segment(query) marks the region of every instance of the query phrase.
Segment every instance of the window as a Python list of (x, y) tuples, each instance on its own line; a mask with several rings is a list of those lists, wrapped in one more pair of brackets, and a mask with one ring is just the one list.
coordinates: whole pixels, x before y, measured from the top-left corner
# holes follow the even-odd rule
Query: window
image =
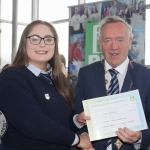
[(20, 42), (21, 36), (23, 32), (23, 31), (26, 26), (20, 25), (18, 25), (18, 29), (17, 38), (17, 50)]
[(18, 22), (29, 23), (31, 22), (31, 12), (32, 7), (31, 3), (32, 5), (32, 0), (18, 0)]
[(67, 64), (68, 60), (68, 45), (69, 47), (68, 42), (68, 40), (69, 36), (68, 38), (69, 30), (68, 32), (69, 28), (68, 30), (69, 23), (67, 22), (68, 23), (53, 24), (53, 25), (55, 28), (57, 32), (59, 39), (58, 38), (59, 42), (58, 40), (59, 48), (59, 53), (64, 55), (64, 56), (66, 59), (66, 68), (68, 66), (68, 62)]
[(12, 0), (1, 0), (1, 7), (0, 5), (1, 9), (1, 18), (0, 19), (3, 19), (12, 21)]
[(107, 0), (85, 0), (85, 3), (89, 3), (102, 1), (109, 1)]
[(1, 66), (2, 68), (5, 64), (10, 63), (11, 63), (12, 46), (12, 24), (6, 23), (1, 23)]

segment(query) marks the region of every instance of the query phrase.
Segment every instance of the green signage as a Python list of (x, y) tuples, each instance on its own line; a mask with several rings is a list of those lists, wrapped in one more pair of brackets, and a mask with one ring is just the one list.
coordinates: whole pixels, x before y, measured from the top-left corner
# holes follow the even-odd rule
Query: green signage
[(95, 22), (93, 23), (87, 23), (86, 26), (86, 38), (84, 39), (86, 39), (85, 43), (86, 41), (85, 46), (85, 65), (91, 64), (92, 63), (96, 61), (99, 61), (103, 59), (103, 56), (100, 50), (99, 44), (98, 39), (99, 41), (99, 37), (100, 23), (99, 22)]

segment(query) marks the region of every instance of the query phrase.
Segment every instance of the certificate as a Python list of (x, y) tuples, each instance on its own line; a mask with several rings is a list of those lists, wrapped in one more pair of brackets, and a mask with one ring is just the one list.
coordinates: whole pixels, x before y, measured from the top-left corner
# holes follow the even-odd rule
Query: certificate
[(87, 125), (90, 138), (91, 141), (117, 136), (115, 133), (118, 129), (119, 128), (127, 127), (129, 130), (136, 131), (147, 129), (147, 125), (141, 102), (141, 101), (138, 89), (133, 91), (127, 92), (114, 95), (96, 98), (92, 99), (84, 100), (83, 103), (84, 111), (86, 116), (90, 116), (91, 118), (92, 119), (87, 121)]

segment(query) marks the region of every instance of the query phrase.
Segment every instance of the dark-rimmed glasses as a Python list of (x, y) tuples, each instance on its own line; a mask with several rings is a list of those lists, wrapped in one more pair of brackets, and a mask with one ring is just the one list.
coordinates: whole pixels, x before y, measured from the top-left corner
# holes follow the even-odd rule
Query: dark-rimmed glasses
[(34, 45), (38, 45), (41, 41), (42, 40), (44, 40), (44, 43), (47, 45), (53, 45), (55, 42), (56, 38), (51, 36), (50, 35), (43, 38), (37, 35), (32, 35), (25, 38), (29, 38), (30, 43)]

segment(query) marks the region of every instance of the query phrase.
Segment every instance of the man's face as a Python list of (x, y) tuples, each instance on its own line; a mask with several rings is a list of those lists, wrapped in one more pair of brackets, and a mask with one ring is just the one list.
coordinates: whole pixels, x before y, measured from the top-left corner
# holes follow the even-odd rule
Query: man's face
[(101, 34), (101, 38), (99, 43), (100, 45), (100, 49), (102, 52), (104, 56), (104, 57), (111, 67), (115, 68), (120, 65), (124, 62), (128, 55), (128, 52), (131, 48), (132, 41), (129, 37), (129, 32), (125, 24), (119, 22), (117, 23), (109, 23), (105, 25), (102, 29)]

